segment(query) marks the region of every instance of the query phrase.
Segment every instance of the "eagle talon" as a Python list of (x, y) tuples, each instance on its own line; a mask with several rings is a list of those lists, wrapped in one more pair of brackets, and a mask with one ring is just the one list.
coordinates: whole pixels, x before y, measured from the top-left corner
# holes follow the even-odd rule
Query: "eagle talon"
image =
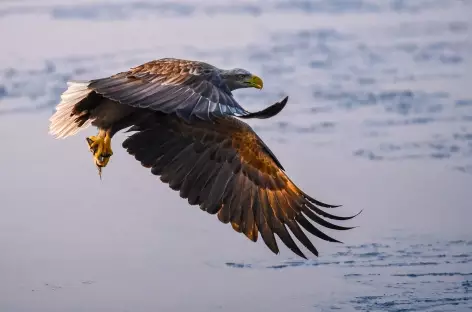
[(95, 164), (99, 172), (101, 178), (101, 172), (103, 167), (106, 167), (110, 159), (113, 154), (111, 147), (111, 139), (107, 134), (104, 136), (95, 136), (87, 137), (86, 140), (92, 153), (94, 157)]

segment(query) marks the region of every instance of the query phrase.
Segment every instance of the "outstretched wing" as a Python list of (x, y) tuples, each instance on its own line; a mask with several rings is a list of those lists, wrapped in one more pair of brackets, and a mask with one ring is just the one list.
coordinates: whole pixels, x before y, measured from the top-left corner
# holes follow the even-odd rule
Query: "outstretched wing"
[[(341, 217), (326, 212), (322, 208), (331, 208), (336, 206), (326, 204), (311, 197), (298, 188), (283, 171), (283, 167), (272, 152), (248, 125), (233, 117), (218, 118), (213, 124), (202, 121), (186, 123), (174, 115), (154, 114), (151, 118), (139, 125), (133, 127), (130, 131), (138, 131), (123, 141), (123, 147), (155, 175), (159, 175), (162, 182), (167, 183), (192, 205), (199, 205), (201, 209), (211, 214), (216, 214), (222, 223), (231, 223), (234, 230), (244, 233), (250, 240), (257, 242), (259, 233), (267, 246), (275, 253), (279, 251), (274, 234), (297, 255), (306, 258), (293, 239), (288, 230), (307, 248), (314, 254), (318, 255), (317, 250), (301, 228), (322, 239), (332, 242), (339, 242), (322, 232), (317, 225), (338, 230), (346, 230), (351, 228), (335, 225), (325, 219), (346, 220), (354, 217)], [(315, 221), (316, 226), (308, 220)]]
[(204, 120), (210, 120), (212, 116), (219, 117), (226, 115), (243, 116), (249, 113), (239, 105), (228, 88), (224, 83), (215, 67), (205, 63), (193, 61), (174, 59), (159, 59), (144, 64), (107, 78), (92, 80), (88, 87), (103, 96), (118, 102), (135, 107), (146, 108), (166, 113), (176, 113), (179, 117), (189, 120), (192, 115)]

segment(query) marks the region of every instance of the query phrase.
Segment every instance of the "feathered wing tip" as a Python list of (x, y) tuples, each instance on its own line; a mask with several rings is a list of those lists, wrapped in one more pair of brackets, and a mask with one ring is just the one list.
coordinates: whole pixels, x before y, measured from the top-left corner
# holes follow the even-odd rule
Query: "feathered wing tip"
[(80, 122), (81, 115), (75, 114), (74, 109), (75, 105), (84, 99), (93, 91), (88, 88), (89, 82), (81, 81), (68, 81), (68, 88), (61, 96), (61, 102), (56, 107), (56, 111), (50, 118), (49, 133), (57, 138), (65, 138), (69, 136), (74, 135), (81, 130), (86, 128), (91, 124), (91, 119), (84, 122)]
[(245, 119), (256, 118), (261, 119), (265, 119), (273, 117), (282, 111), (282, 110), (286, 105), (288, 100), (288, 96), (286, 96), (283, 100), (272, 105), (263, 110), (243, 115), (237, 117)]

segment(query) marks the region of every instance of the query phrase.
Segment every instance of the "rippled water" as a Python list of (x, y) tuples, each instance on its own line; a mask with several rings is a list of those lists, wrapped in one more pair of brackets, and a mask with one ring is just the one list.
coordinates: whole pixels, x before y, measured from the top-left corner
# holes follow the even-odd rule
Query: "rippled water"
[[(3, 146), (0, 214), (0, 311), (147, 311), (159, 309), (170, 311), (264, 310), (283, 311), (472, 311), (472, 194), (472, 39), (471, 32), (472, 0), (370, 0), (164, 1), (22, 1), (0, 2), (0, 26), (3, 44), (0, 50), (0, 134)], [(166, 187), (159, 184), (121, 150), (99, 185), (82, 137), (59, 142), (47, 137), (47, 120), (68, 80), (102, 77), (152, 59), (170, 56), (204, 60), (221, 67), (243, 67), (264, 77), (264, 91), (238, 90), (235, 97), (250, 110), (267, 106), (285, 95), (291, 96), (285, 111), (274, 119), (250, 122), (279, 157), (289, 173), (309, 193), (326, 201), (343, 204), (349, 212), (365, 211), (353, 222), (360, 227), (339, 237), (345, 245), (320, 244), (320, 258), (304, 261), (293, 257), (285, 249), (275, 257), (265, 250), (262, 243), (252, 244), (205, 214), (190, 208)], [(97, 187), (105, 194), (97, 198)], [(156, 208), (156, 195), (161, 206)]]
[(348, 286), (354, 288), (358, 285), (368, 286), (369, 292), (352, 298), (344, 298), (333, 302), (331, 297), (322, 304), (314, 305), (322, 309), (330, 304), (330, 309), (355, 309), (371, 311), (458, 311), (467, 307), (472, 308), (472, 273), (470, 269), (472, 262), (472, 241), (457, 240), (453, 241), (433, 240), (429, 237), (400, 236), (382, 239), (382, 243), (376, 243), (347, 246), (320, 261), (286, 260), (279, 264), (249, 263), (237, 263), (229, 262), (225, 265), (235, 268), (279, 270), (294, 267), (308, 268), (313, 266), (341, 270)]

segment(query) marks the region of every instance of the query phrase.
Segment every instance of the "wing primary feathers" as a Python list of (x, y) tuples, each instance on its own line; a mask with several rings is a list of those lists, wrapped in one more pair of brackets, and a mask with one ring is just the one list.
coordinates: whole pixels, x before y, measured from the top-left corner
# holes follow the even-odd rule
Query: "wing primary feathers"
[(241, 202), (241, 206), (244, 204), (242, 211), (240, 223), (241, 230), (248, 238), (254, 242), (256, 242), (258, 238), (258, 226), (256, 223), (256, 219), (254, 207), (256, 201), (256, 207), (257, 205), (257, 189), (251, 184), (253, 183), (247, 180), (248, 186), (248, 194), (245, 198), (245, 202)]
[(344, 217), (331, 214), (326, 212), (321, 209), (320, 209), (309, 202), (307, 201), (305, 204), (312, 210), (316, 213), (322, 216), (330, 219), (335, 220), (343, 221), (351, 219), (359, 215), (362, 211), (362, 210), (356, 214), (352, 216)]
[(240, 223), (242, 215), (244, 209), (248, 209), (249, 205), (248, 199), (250, 195), (250, 193), (245, 184), (246, 180), (244, 176), (241, 172), (238, 171), (236, 180), (239, 185), (233, 189), (236, 191), (233, 194), (233, 198), (231, 202), (231, 221)]
[(283, 109), (286, 105), (288, 100), (288, 96), (283, 99), (283, 100), (272, 105), (260, 111), (245, 114), (245, 115), (238, 116), (239, 118), (246, 119), (256, 118), (260, 119), (264, 119), (271, 118), (275, 116), (283, 110)]
[(319, 256), (318, 250), (314, 246), (306, 235), (301, 229), (297, 223), (293, 220), (287, 220), (286, 223), (290, 230), (301, 243), (312, 253), (316, 256)]
[(306, 219), (304, 215), (300, 214), (299, 214), (296, 219), (301, 226), (307, 230), (307, 231), (323, 240), (331, 242), (341, 243), (341, 242), (333, 238), (322, 232), (318, 229)]
[(231, 206), (232, 193), (226, 192), (222, 201), (221, 209), (218, 212), (218, 218), (222, 223), (226, 224), (230, 222), (231, 215), (230, 204)]
[(253, 210), (255, 214), (255, 219), (263, 240), (265, 243), (273, 253), (278, 254), (279, 250), (273, 233), (270, 228), (269, 225), (270, 220), (266, 220), (266, 215), (264, 211), (267, 206), (267, 199), (264, 193), (266, 193), (262, 189), (258, 189), (255, 193), (255, 197), (253, 203)]
[(273, 224), (273, 229), (276, 234), (277, 234), (285, 245), (296, 254), (301, 257), (307, 259), (307, 258), (294, 241), (285, 227), (282, 223), (278, 222), (278, 223)]
[(305, 206), (302, 206), (302, 212), (308, 217), (312, 220), (321, 225), (327, 228), (335, 230), (348, 230), (354, 228), (352, 227), (345, 227), (336, 225), (329, 222), (323, 219), (316, 214)]
[(337, 208), (343, 206), (341, 205), (332, 205), (324, 203), (315, 199), (304, 193), (303, 194), (304, 198), (305, 197), (311, 202), (316, 205), (326, 208)]
[(286, 207), (285, 211), (287, 212), (291, 211), (292, 213), (284, 222), (286, 223), (290, 230), (301, 243), (312, 253), (316, 256), (319, 255), (317, 250), (306, 235), (301, 229), (296, 221), (297, 217), (300, 213), (295, 210), (292, 205), (286, 194), (281, 192), (280, 197), (277, 198), (280, 204)]
[(271, 225), (274, 232), (282, 241), (286, 246), (296, 254), (301, 257), (306, 259), (306, 257), (296, 244), (283, 224), (283, 220), (285, 220), (285, 216), (282, 215), (276, 197), (271, 194), (271, 191), (266, 190), (266, 197), (270, 206), (275, 213), (275, 217), (270, 218)]

